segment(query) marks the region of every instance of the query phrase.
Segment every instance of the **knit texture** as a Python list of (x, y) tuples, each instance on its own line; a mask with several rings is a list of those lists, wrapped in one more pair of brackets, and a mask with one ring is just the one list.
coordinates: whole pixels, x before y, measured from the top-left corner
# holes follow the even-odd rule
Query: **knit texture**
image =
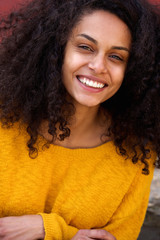
[(50, 147), (42, 150), (42, 138), (39, 138), (39, 152), (37, 158), (31, 159), (28, 154), (28, 150), (26, 144), (28, 136), (24, 129), (15, 126), (10, 129), (0, 129), (0, 190), (1, 194), (0, 201), (0, 217), (9, 216), (19, 216), (29, 214), (39, 214), (43, 217), (45, 232), (45, 240), (70, 240), (76, 233), (79, 229), (102, 228), (110, 232), (119, 240), (136, 240), (139, 234), (144, 219), (149, 197), (150, 186), (153, 175), (153, 162), (156, 156), (152, 153), (152, 158), (150, 166), (150, 175), (146, 176), (141, 173), (143, 164), (133, 164), (130, 159), (125, 159), (117, 153), (114, 145), (112, 141), (104, 144), (98, 147), (86, 149), (69, 149), (58, 146), (50, 145)]

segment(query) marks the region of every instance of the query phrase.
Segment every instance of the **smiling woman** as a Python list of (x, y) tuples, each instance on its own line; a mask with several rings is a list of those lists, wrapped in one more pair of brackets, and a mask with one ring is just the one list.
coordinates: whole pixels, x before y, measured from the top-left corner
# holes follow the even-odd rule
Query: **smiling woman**
[(160, 17), (159, 10), (144, 0), (33, 0), (29, 4), (0, 21), (0, 33), (2, 40), (0, 46), (0, 119), (1, 123), (0, 134), (0, 239), (17, 240), (33, 240), (37, 239), (54, 240), (78, 240), (82, 239), (121, 240), (136, 240), (145, 216), (154, 167), (160, 167), (160, 84), (159, 61), (160, 47)]
[(84, 16), (80, 23), (73, 28), (72, 33), (67, 43), (65, 50), (64, 62), (62, 70), (63, 74), (63, 82), (65, 87), (72, 98), (75, 107), (77, 102), (84, 106), (93, 107), (99, 107), (100, 104), (114, 95), (120, 87), (123, 81), (129, 55), (129, 51), (131, 44), (131, 33), (127, 25), (115, 15), (112, 14), (106, 11), (99, 10), (91, 14)]

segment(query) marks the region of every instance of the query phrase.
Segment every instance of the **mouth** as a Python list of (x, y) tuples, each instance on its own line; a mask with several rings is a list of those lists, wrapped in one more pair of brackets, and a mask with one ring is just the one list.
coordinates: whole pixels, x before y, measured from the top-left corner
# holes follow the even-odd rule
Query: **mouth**
[(83, 84), (89, 87), (97, 89), (102, 89), (108, 85), (103, 83), (87, 78), (88, 77), (76, 76), (79, 81)]

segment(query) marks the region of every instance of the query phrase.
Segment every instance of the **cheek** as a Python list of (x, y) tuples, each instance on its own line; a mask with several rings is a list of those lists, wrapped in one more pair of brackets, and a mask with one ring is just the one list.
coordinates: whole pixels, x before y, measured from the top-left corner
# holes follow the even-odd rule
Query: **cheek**
[(88, 65), (88, 64), (90, 60), (89, 56), (88, 56), (81, 54), (80, 53), (75, 51), (76, 52), (72, 52), (69, 54), (67, 54), (64, 61), (65, 71), (69, 72), (73, 74), (80, 70), (83, 67), (87, 65)]
[(66, 76), (70, 75), (73, 75), (77, 68), (77, 59), (75, 58), (69, 58), (71, 59), (67, 59), (64, 63), (62, 68), (63, 76), (68, 75)]
[(124, 78), (125, 72), (126, 67), (118, 67), (120, 68), (116, 68), (112, 69), (112, 79), (114, 84), (117, 84), (117, 86), (122, 84)]

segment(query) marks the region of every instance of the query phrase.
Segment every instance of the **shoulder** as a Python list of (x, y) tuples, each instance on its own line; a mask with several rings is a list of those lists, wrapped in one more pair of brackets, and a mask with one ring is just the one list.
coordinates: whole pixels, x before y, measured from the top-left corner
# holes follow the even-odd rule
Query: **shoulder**
[(115, 177), (116, 182), (118, 178), (121, 181), (130, 183), (131, 184), (136, 182), (136, 179), (140, 179), (137, 181), (141, 181), (147, 184), (147, 185), (151, 183), (155, 166), (154, 165), (157, 155), (154, 151), (150, 150), (150, 154), (149, 159), (145, 160), (148, 162), (149, 168), (149, 175), (144, 175), (142, 172), (145, 165), (140, 161), (136, 163), (136, 164), (132, 162), (132, 157), (130, 156), (127, 157), (122, 155), (118, 153), (117, 149), (113, 142), (114, 141), (112, 141), (105, 144), (100, 148), (99, 149), (98, 153), (99, 157), (101, 154), (101, 158), (103, 163), (103, 169), (106, 169), (106, 171), (109, 171), (111, 175)]
[(28, 135), (26, 131), (25, 126), (21, 124), (18, 122), (19, 123), (15, 123), (13, 126), (7, 127), (2, 125), (2, 123), (0, 123), (0, 150), (2, 151), (4, 149), (15, 148), (19, 145), (26, 145), (27, 139), (28, 139)]

